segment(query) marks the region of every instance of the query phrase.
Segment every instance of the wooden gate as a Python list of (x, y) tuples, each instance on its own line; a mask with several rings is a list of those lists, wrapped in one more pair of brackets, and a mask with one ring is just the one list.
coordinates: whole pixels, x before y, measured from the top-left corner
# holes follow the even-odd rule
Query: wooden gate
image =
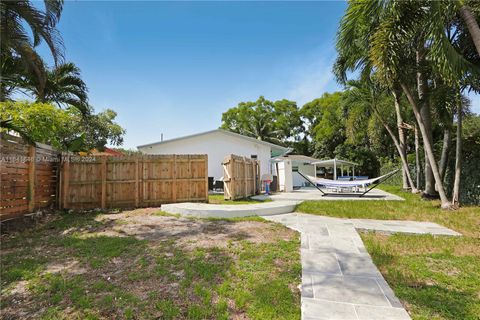
[(138, 207), (158, 206), (167, 203), (194, 201), (208, 202), (208, 160), (207, 155), (145, 155), (143, 156), (119, 157), (104, 156), (98, 157), (70, 157), (64, 162), (62, 172), (61, 200), (60, 207), (76, 209)]
[(226, 157), (225, 158), (222, 164), (224, 169), (224, 198), (227, 200), (234, 200), (244, 198), (258, 194), (260, 185), (259, 182), (260, 177), (259, 168), (259, 162), (256, 160), (231, 154)]

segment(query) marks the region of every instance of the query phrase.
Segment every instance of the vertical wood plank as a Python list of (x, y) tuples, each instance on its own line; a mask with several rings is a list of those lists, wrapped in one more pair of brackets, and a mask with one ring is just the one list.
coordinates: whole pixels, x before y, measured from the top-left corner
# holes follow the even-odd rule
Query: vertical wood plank
[(247, 198), (248, 196), (248, 191), (247, 168), (247, 160), (245, 156), (244, 155), (243, 159), (244, 175), (243, 173), (244, 183), (244, 198)]
[[(148, 156), (146, 159), (144, 156), (143, 161), (143, 172), (142, 177), (143, 177), (142, 181), (143, 189), (143, 200), (148, 200), (147, 194), (148, 196), (147, 189), (147, 172), (149, 164), (148, 160), (149, 160)], [(147, 202), (145, 201), (145, 203), (149, 203)], [(146, 160), (148, 161), (145, 161)]]
[(102, 156), (101, 161), (101, 208), (104, 209), (106, 208), (107, 192), (107, 156)]
[[(190, 178), (192, 178), (192, 173), (191, 160), (190, 155), (187, 155), (187, 167), (188, 173), (187, 177)], [(191, 190), (192, 184), (191, 182), (187, 182), (187, 191), (188, 196), (186, 197), (191, 198), (192, 196), (192, 192)]]
[(172, 180), (173, 178), (172, 187), (172, 200), (175, 204), (177, 201), (177, 180), (176, 182), (177, 174), (177, 168), (176, 155), (173, 155), (173, 165)]
[(205, 165), (204, 166), (205, 184), (205, 200), (208, 204), (209, 197), (208, 175), (208, 155), (204, 155), (204, 161)]
[(63, 196), (62, 209), (64, 209), (68, 208), (69, 185), (70, 173), (70, 157), (68, 153), (64, 156), (63, 162), (64, 160), (63, 167), (63, 180), (62, 178), (63, 184)]
[(135, 207), (139, 207), (139, 158), (138, 155), (135, 159)]
[(35, 146), (29, 146), (29, 157), (28, 178), (28, 210), (29, 212), (33, 212), (35, 208), (35, 184), (36, 176), (35, 172), (36, 162), (35, 158), (36, 156), (36, 150)]
[(235, 200), (235, 188), (236, 180), (235, 173), (236, 175), (235, 164), (235, 160), (233, 157), (233, 155), (231, 155), (230, 158), (230, 171), (232, 175), (231, 174), (230, 193), (230, 198), (231, 200)]
[(60, 157), (59, 162), (54, 163), (56, 176), (55, 191), (55, 208), (58, 209), (62, 209), (62, 201), (63, 201), (61, 193), (62, 189), (62, 183), (63, 183), (61, 174), (62, 172), (61, 167), (62, 155), (61, 153), (56, 155), (58, 160), (59, 156)]

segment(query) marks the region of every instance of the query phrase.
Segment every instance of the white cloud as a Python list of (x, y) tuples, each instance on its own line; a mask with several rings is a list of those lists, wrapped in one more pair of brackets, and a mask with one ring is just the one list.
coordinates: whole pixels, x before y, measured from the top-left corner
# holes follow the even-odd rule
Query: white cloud
[(314, 50), (316, 51), (308, 55), (293, 65), (291, 72), (291, 81), (290, 88), (287, 92), (287, 97), (292, 100), (297, 101), (298, 105), (301, 106), (307, 102), (319, 97), (325, 92), (336, 88), (332, 67), (334, 60), (334, 55), (331, 50)]

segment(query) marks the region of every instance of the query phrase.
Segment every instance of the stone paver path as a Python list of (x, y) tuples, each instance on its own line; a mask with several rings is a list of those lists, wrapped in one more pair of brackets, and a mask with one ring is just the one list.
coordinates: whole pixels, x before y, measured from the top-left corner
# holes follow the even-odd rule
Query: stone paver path
[(372, 261), (356, 229), (376, 230), (383, 232), (399, 232), (457, 236), (461, 234), (431, 222), (397, 221), (371, 220), (365, 219), (343, 219), (304, 214), (289, 213), (275, 216), (264, 216), (265, 219), (281, 223), (301, 233), (302, 284), (301, 288), (302, 304), (302, 319), (369, 320), (398, 320), (411, 319), (399, 301)]

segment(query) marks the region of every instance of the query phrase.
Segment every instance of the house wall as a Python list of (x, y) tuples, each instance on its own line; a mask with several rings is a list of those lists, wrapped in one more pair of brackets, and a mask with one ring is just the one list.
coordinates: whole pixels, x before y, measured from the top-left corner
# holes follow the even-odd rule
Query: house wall
[(168, 141), (155, 145), (138, 148), (142, 153), (149, 154), (208, 154), (208, 176), (218, 178), (223, 176), (222, 162), (226, 155), (233, 154), (248, 157), (252, 155), (257, 155), (257, 158), (260, 162), (260, 174), (270, 173), (270, 165), (269, 161), (271, 157), (271, 148), (262, 144), (257, 143), (218, 132), (214, 132), (206, 134), (177, 140), (169, 142)]
[[(298, 166), (298, 170), (304, 174), (312, 176), (315, 176), (315, 170), (313, 165), (306, 165), (302, 163), (300, 164), (294, 163), (293, 166)], [(293, 186), (297, 187), (298, 186), (304, 186), (307, 182), (298, 172), (294, 172), (292, 173), (293, 177)]]

